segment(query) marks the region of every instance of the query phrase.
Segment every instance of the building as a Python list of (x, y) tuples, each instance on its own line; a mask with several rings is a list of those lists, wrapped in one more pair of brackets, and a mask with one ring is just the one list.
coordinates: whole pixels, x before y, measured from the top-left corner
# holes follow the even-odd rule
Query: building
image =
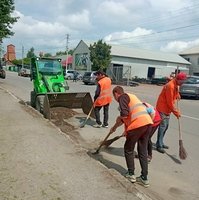
[[(112, 58), (110, 66), (108, 66), (107, 70), (107, 74), (111, 76), (114, 81), (120, 81), (124, 79), (131, 79), (135, 77), (149, 80), (154, 77), (158, 78), (168, 76), (178, 68), (180, 71), (184, 71), (188, 74), (190, 64), (189, 62), (177, 54), (165, 53), (158, 51), (152, 51), (140, 49), (136, 49), (123, 46), (111, 45), (112, 46), (111, 50), (111, 54)], [(90, 44), (85, 42), (81, 40), (75, 49), (73, 55), (73, 61), (72, 68), (78, 70), (91, 71), (91, 67), (90, 54), (89, 48)]]
[(182, 51), (179, 55), (181, 56), (191, 63), (189, 72), (191, 76), (192, 75), (196, 75), (199, 76), (199, 46), (194, 46), (196, 47), (193, 47), (189, 49)]
[(7, 46), (7, 50), (5, 54), (4, 55), (4, 61), (9, 64), (14, 60), (16, 59), (16, 57), (15, 46), (11, 44)]

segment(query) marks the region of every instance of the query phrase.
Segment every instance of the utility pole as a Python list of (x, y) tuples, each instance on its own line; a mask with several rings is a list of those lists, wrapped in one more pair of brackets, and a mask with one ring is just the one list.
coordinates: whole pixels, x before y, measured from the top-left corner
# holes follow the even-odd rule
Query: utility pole
[(22, 44), (22, 69), (24, 66), (24, 46)]
[(0, 67), (2, 67), (2, 40), (0, 38)]
[(67, 67), (68, 57), (68, 50), (69, 38), (69, 34), (66, 34), (66, 69), (67, 71)]

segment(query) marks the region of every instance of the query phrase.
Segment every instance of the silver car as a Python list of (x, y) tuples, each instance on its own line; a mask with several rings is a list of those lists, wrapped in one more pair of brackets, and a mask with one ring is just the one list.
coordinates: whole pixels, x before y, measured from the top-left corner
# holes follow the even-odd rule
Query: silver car
[(194, 98), (199, 99), (199, 76), (191, 76), (189, 77), (188, 77), (186, 81), (180, 86), (180, 92), (181, 98), (186, 97), (196, 97)]

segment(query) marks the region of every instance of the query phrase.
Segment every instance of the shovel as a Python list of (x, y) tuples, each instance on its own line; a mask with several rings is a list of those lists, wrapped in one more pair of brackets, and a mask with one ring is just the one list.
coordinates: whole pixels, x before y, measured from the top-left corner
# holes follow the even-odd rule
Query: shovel
[(114, 138), (107, 140), (102, 144), (106, 147), (110, 146), (113, 142), (114, 142), (124, 136), (123, 133), (122, 135), (114, 137)]

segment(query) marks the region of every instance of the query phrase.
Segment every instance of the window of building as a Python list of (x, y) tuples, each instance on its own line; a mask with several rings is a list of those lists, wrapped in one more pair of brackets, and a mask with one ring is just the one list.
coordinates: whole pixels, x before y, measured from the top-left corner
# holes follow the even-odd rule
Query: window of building
[(190, 60), (190, 58), (184, 58), (189, 62)]

